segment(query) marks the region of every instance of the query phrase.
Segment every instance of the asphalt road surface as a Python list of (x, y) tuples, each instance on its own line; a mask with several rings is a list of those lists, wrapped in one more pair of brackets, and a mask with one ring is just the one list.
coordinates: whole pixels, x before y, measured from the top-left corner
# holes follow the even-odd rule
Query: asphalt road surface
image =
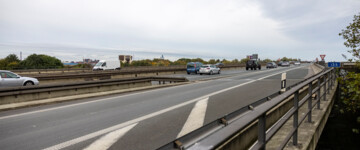
[[(0, 112), (0, 149), (5, 150), (12, 150), (63, 149), (119, 149), (144, 150), (155, 149), (212, 121), (276, 92), (280, 90), (280, 76), (282, 72), (287, 72), (287, 86), (296, 83), (311, 75), (312, 71), (308, 71), (309, 65), (281, 67), (275, 69), (265, 69), (253, 71), (245, 71), (244, 69), (223, 71), (220, 75), (174, 75), (188, 77), (193, 83), (179, 86), (132, 93), (85, 99), (74, 101)], [(201, 79), (210, 79), (205, 81), (197, 81)]]

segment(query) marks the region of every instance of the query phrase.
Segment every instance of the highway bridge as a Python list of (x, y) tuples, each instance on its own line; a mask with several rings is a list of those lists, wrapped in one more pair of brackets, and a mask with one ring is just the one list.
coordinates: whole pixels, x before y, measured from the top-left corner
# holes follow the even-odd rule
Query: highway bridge
[[(209, 147), (196, 147), (196, 143), (205, 144), (200, 141), (206, 141), (209, 135), (216, 135), (216, 132), (222, 130), (231, 125), (230, 121), (223, 117), (245, 107), (247, 111), (234, 118), (245, 117), (248, 111), (252, 111), (267, 106), (272, 99), (279, 100), (296, 97), (293, 93), (280, 93), (282, 73), (286, 73), (286, 87), (300, 87), (294, 92), (307, 92), (300, 83), (305, 84), (313, 90), (305, 99), (315, 96), (320, 97), (316, 90), (323, 93), (328, 90), (330, 92), (334, 77), (331, 70), (325, 72), (322, 67), (311, 64), (302, 64), (301, 66), (281, 67), (273, 69), (266, 69), (250, 71), (240, 68), (225, 70), (219, 75), (189, 75), (182, 73), (160, 75), (164, 78), (186, 78), (188, 82), (174, 83), (177, 85), (146, 89), (166, 82), (151, 80), (152, 85), (144, 87), (140, 90), (136, 90), (109, 94), (102, 94), (86, 93), (73, 96), (72, 100), (59, 103), (62, 99), (66, 99), (67, 96), (59, 96), (55, 102), (47, 101), (46, 105), (34, 104), (30, 107), (22, 106), (17, 108), (16, 104), (3, 104), (11, 107), (0, 112), (0, 148), (6, 150), (15, 150), (24, 149), (31, 150), (44, 149), (48, 150), (59, 149), (75, 150), (80, 149), (92, 150), (105, 149), (121, 149), (138, 150), (161, 149), (212, 149), (220, 145), (213, 145)], [(265, 149), (259, 134), (255, 133), (257, 140), (248, 142), (246, 148)], [(220, 120), (224, 120), (219, 124), (225, 124), (214, 131), (208, 131), (215, 128), (203, 127)], [(317, 83), (322, 84), (326, 89), (316, 88)], [(255, 105), (258, 101), (263, 99), (267, 100)], [(224, 148), (220, 149), (239, 149), (239, 147), (231, 148)], [(306, 79), (314, 78), (314, 79), (305, 83)], [(188, 136), (197, 134), (194, 132), (199, 132), (198, 136)], [(270, 144), (265, 148), (272, 149)], [(281, 145), (273, 141), (273, 145)], [(260, 147), (256, 147), (256, 143), (260, 143)], [(221, 141), (229, 142), (227, 138)], [(93, 94), (87, 98), (86, 94)], [(186, 140), (180, 139), (186, 136)], [(284, 94), (289, 94), (283, 98)], [(199, 133), (201, 128), (203, 132)]]

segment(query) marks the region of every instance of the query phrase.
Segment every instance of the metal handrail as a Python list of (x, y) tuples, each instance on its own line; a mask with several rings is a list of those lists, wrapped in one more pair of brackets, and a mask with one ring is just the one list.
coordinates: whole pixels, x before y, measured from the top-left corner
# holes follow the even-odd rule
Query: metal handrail
[[(230, 138), (236, 133), (244, 129), (249, 125), (257, 121), (258, 121), (258, 140), (250, 149), (264, 149), (266, 144), (285, 122), (295, 114), (297, 116), (299, 108), (307, 102), (309, 103), (307, 115), (299, 120), (296, 116), (294, 122), (294, 129), (290, 131), (289, 138), (287, 138), (279, 148), (282, 149), (290, 139), (291, 137), (295, 137), (293, 143), (297, 145), (297, 128), (308, 116), (308, 121), (311, 121), (311, 110), (316, 106), (320, 109), (320, 100), (322, 97), (325, 101), (327, 91), (333, 84), (335, 80), (334, 69), (328, 69), (305, 80), (291, 87), (287, 87), (287, 92), (281, 94), (275, 93), (271, 96), (260, 100), (246, 107), (240, 109), (206, 125), (182, 137), (159, 148), (159, 150), (168, 149), (214, 149)], [(265, 129), (266, 113), (294, 94), (294, 107), (289, 110), (283, 117), (268, 130)], [(299, 92), (304, 86), (309, 86), (308, 94), (299, 101)], [(313, 106), (311, 98), (313, 93), (317, 93), (317, 99)], [(324, 92), (323, 96), (320, 96), (321, 87), (324, 87)], [(316, 87), (312, 89), (314, 81)], [(327, 84), (329, 88), (325, 88)], [(321, 79), (323, 79), (321, 84)]]

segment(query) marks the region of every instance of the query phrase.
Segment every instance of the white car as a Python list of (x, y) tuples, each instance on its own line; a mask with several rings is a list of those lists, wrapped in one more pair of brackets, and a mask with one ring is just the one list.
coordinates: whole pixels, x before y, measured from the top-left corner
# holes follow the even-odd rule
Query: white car
[(295, 65), (300, 65), (302, 64), (298, 61), (293, 64)]
[(21, 86), (38, 85), (39, 83), (39, 82), (36, 78), (26, 77), (22, 77), (12, 72), (4, 70), (0, 70), (0, 87), (12, 87)]
[(220, 72), (220, 68), (219, 68), (215, 65), (202, 65), (199, 70), (200, 75), (204, 74), (208, 74), (211, 75), (215, 73), (220, 74), (221, 70)]

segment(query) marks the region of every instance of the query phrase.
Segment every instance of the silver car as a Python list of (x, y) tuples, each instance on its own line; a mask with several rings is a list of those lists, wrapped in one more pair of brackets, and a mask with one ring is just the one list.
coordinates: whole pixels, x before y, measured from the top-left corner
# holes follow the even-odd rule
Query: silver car
[(12, 72), (4, 70), (0, 70), (0, 87), (12, 87), (21, 86), (38, 85), (39, 83), (39, 82), (36, 78), (26, 77), (22, 77)]
[(205, 74), (209, 74), (211, 75), (215, 73), (220, 74), (221, 70), (220, 72), (220, 68), (219, 68), (215, 65), (202, 65), (199, 70), (200, 75)]

